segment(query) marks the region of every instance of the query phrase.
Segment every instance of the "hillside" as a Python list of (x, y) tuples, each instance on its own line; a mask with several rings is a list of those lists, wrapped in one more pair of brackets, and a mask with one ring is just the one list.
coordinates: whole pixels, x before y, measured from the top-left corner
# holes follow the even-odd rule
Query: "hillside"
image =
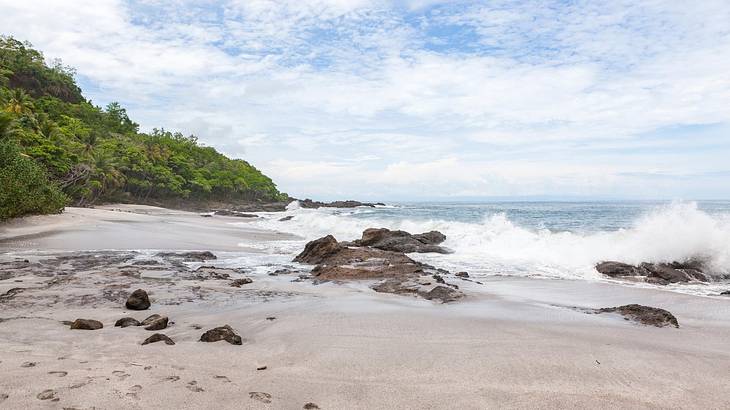
[(65, 205), (83, 206), (112, 201), (153, 203), (182, 202), (189, 204), (212, 202), (237, 204), (275, 201), (287, 197), (278, 191), (273, 181), (244, 160), (227, 158), (213, 148), (200, 145), (196, 137), (155, 129), (149, 133), (140, 133), (138, 125), (128, 117), (126, 110), (117, 103), (112, 103), (103, 108), (95, 106), (85, 99), (75, 81), (73, 69), (56, 62), (49, 66), (41, 53), (28, 44), (9, 37), (0, 37), (0, 220), (28, 214), (60, 212)]

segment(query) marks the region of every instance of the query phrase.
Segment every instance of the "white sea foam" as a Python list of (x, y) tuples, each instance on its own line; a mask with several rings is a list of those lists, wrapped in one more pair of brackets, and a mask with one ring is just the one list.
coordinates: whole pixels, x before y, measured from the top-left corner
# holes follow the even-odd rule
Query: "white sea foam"
[(730, 274), (730, 218), (726, 215), (710, 215), (698, 209), (696, 203), (674, 203), (654, 210), (637, 219), (630, 227), (620, 230), (589, 233), (555, 232), (545, 229), (534, 229), (518, 226), (501, 213), (486, 216), (478, 223), (470, 223), (440, 220), (419, 221), (406, 219), (369, 217), (357, 217), (357, 213), (373, 212), (372, 209), (337, 210), (329, 209), (304, 209), (293, 206), (287, 210), (287, 215), (294, 215), (292, 220), (280, 222), (281, 214), (262, 214), (263, 218), (255, 223), (264, 228), (293, 233), (303, 238), (301, 242), (294, 241), (282, 244), (293, 254), (301, 250), (305, 241), (331, 234), (341, 241), (359, 238), (363, 230), (370, 227), (385, 227), (415, 233), (438, 229), (448, 237), (443, 245), (455, 251), (451, 255), (424, 254), (412, 255), (417, 259), (452, 270), (465, 270), (478, 275), (506, 274), (511, 275), (535, 275), (564, 278), (601, 279), (594, 267), (599, 261), (614, 260), (635, 264), (642, 262), (664, 262), (694, 258), (706, 259), (717, 274)]

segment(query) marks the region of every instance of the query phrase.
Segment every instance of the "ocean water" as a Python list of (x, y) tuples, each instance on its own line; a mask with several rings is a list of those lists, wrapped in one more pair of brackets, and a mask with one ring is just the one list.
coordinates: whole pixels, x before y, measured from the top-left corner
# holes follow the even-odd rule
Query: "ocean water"
[[(454, 271), (466, 271), (477, 278), (495, 275), (542, 277), (558, 279), (607, 280), (593, 268), (600, 261), (613, 260), (629, 263), (682, 261), (693, 258), (706, 260), (718, 282), (707, 285), (673, 285), (669, 289), (696, 294), (714, 294), (730, 286), (723, 276), (730, 275), (730, 201), (668, 202), (502, 202), (480, 203), (403, 203), (373, 208), (333, 209), (301, 209), (294, 202), (285, 213), (262, 213), (252, 226), (294, 234), (302, 239), (282, 241), (270, 249), (283, 259), (295, 256), (307, 241), (332, 233), (338, 240), (358, 239), (365, 228), (383, 227), (417, 233), (433, 230), (442, 231), (448, 238), (442, 245), (452, 250), (452, 254), (412, 254), (412, 258)], [(290, 221), (279, 221), (283, 216), (294, 216)]]

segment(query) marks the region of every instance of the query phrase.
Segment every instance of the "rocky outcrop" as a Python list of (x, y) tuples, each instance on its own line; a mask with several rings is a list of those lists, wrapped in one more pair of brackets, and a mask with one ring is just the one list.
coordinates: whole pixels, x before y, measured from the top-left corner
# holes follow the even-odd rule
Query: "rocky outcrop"
[(125, 305), (127, 309), (134, 310), (145, 310), (150, 307), (150, 303), (149, 298), (147, 292), (141, 289), (137, 289), (129, 296), (127, 300)]
[(161, 252), (156, 254), (156, 256), (166, 258), (175, 259), (179, 259), (188, 262), (200, 262), (210, 260), (214, 260), (218, 258), (210, 251), (192, 251), (190, 252)]
[(326, 235), (328, 236), (311, 241), (305, 245), (305, 249), (298, 255), (294, 259), (295, 262), (310, 264), (318, 264), (323, 262), (327, 258), (337, 253), (344, 248), (338, 242), (332, 235)]
[(446, 240), (446, 236), (437, 231), (432, 231), (425, 233), (413, 235), (407, 232), (399, 230), (394, 231), (384, 228), (369, 228), (364, 231), (361, 239), (345, 244), (353, 246), (367, 246), (384, 250), (407, 253), (428, 253), (432, 252), (437, 253), (449, 253), (448, 250), (437, 245)]
[(131, 326), (140, 326), (141, 324), (139, 321), (131, 317), (125, 317), (120, 319), (115, 322), (115, 327), (121, 327), (123, 328)]
[(299, 200), (299, 205), (303, 208), (319, 208), (323, 207), (338, 208), (344, 208), (367, 207), (383, 206), (386, 204), (380, 203), (373, 203), (361, 202), (352, 200), (338, 201), (328, 202), (314, 201), (310, 199), (305, 199), (303, 200)]
[(205, 342), (215, 342), (219, 341), (224, 340), (231, 344), (238, 345), (242, 345), (242, 340), (240, 336), (236, 334), (232, 328), (228, 325), (224, 325), (207, 331), (201, 336), (200, 341)]
[(660, 327), (670, 326), (679, 327), (676, 317), (668, 311), (663, 309), (635, 304), (623, 305), (624, 306), (597, 309), (594, 313), (617, 313), (623, 316), (627, 320), (634, 321), (646, 325)]
[(259, 216), (258, 215), (247, 213), (231, 210), (227, 210), (223, 209), (221, 210), (214, 210), (213, 213), (218, 216), (230, 216), (235, 217), (252, 218), (256, 218)]
[(650, 283), (665, 285), (671, 283), (704, 282), (708, 282), (710, 279), (709, 275), (704, 272), (705, 268), (701, 261), (676, 262), (666, 263), (642, 263), (638, 265), (634, 265), (613, 261), (608, 261), (596, 264), (596, 270), (600, 273), (613, 278), (640, 280)]
[(394, 278), (383, 281), (372, 286), (373, 291), (384, 293), (389, 293), (401, 295), (413, 295), (421, 297), (428, 300), (435, 300), (444, 303), (448, 303), (456, 301), (466, 296), (460, 291), (448, 286), (439, 285), (433, 286), (428, 282), (425, 284), (416, 279), (410, 278)]
[(248, 278), (239, 278), (241, 279), (236, 279), (231, 282), (229, 286), (239, 288), (243, 285), (253, 283), (252, 279)]
[(70, 329), (83, 330), (97, 330), (103, 328), (103, 324), (97, 320), (85, 319), (77, 319), (70, 325)]
[(146, 339), (140, 344), (145, 345), (158, 342), (163, 342), (167, 345), (175, 345), (175, 342), (172, 340), (167, 336), (163, 334), (157, 333), (155, 333)]

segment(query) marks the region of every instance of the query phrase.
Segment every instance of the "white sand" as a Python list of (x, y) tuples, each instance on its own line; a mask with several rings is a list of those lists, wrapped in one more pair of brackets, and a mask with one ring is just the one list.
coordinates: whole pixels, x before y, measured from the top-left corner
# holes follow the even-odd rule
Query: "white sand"
[[(253, 276), (254, 282), (239, 289), (228, 287), (226, 281), (183, 280), (172, 282), (125, 278), (127, 286), (149, 288), (154, 304), (149, 311), (131, 312), (98, 296), (105, 289), (112, 289), (121, 279), (91, 272), (42, 290), (49, 278), (31, 276), (0, 281), (0, 294), (13, 287), (30, 287), (0, 307), (0, 325), (0, 408), (146, 408), (300, 409), (309, 401), (323, 409), (644, 408), (730, 408), (730, 299), (681, 295), (665, 291), (576, 281), (495, 278), (480, 285), (464, 282), (462, 288), (469, 296), (464, 302), (443, 305), (404, 296), (377, 294), (363, 284), (331, 284), (291, 283), (292, 276)], [(229, 227), (224, 218), (201, 218), (196, 215), (144, 207), (148, 215), (100, 210), (73, 209), (63, 215), (31, 218), (3, 228), (1, 247), (73, 250), (111, 248), (194, 249), (231, 252), (230, 239), (256, 235), (262, 241), (276, 239), (276, 234)], [(588, 315), (565, 306), (604, 307), (634, 302), (668, 309), (678, 317), (680, 329), (639, 326), (612, 315)], [(152, 333), (141, 328), (113, 328), (114, 320), (129, 315), (142, 319), (152, 313), (166, 314), (176, 323), (162, 332), (176, 341), (176, 346), (138, 344)], [(242, 346), (197, 342), (203, 330), (229, 323), (245, 340)], [(98, 331), (70, 330), (58, 321), (80, 318), (100, 319), (106, 326)], [(37, 399), (38, 393), (52, 389), (58, 402)], [(270, 404), (250, 397), (250, 392), (270, 393)], [(145, 235), (128, 241), (143, 228)], [(34, 367), (22, 367), (25, 362), (36, 362)]]

